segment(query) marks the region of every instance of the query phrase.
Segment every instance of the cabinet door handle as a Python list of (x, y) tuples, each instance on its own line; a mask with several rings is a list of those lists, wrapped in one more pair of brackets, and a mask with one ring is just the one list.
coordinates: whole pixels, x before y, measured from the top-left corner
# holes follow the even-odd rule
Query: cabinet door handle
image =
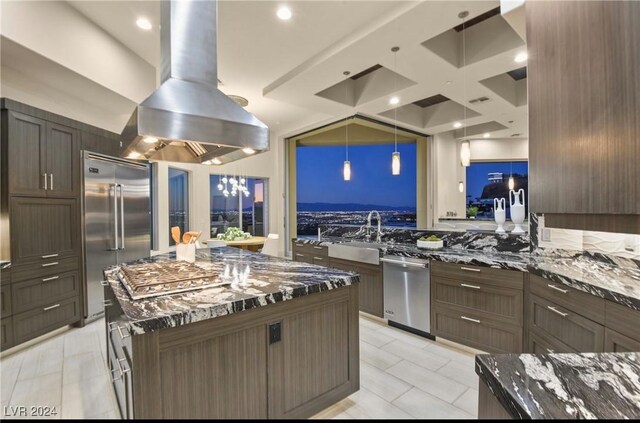
[(44, 180), (44, 190), (48, 190), (48, 182), (47, 173), (45, 173), (43, 174)]
[(552, 284), (551, 284), (546, 285), (551, 288), (564, 294), (568, 293), (568, 290), (563, 289), (558, 287), (557, 286)]
[(108, 307), (113, 305), (113, 302), (111, 300), (107, 299), (108, 300), (104, 300), (103, 303), (104, 307)]
[(460, 267), (461, 270), (468, 271), (477, 272), (481, 272), (481, 269), (472, 268), (466, 267)]
[(48, 307), (43, 308), (43, 311), (47, 311), (60, 307), (60, 304), (56, 304)]
[(324, 248), (320, 246), (314, 246), (313, 248), (316, 249), (321, 250)]
[(50, 188), (48, 189), (53, 190), (53, 174), (48, 175), (50, 176)]
[(465, 316), (461, 316), (460, 315), (461, 319), (472, 322), (477, 323), (481, 323), (481, 321), (477, 319), (470, 318)]
[(295, 246), (298, 247), (303, 247), (303, 244), (297, 244), (296, 242)]
[(550, 349), (551, 348), (546, 348), (546, 350), (547, 352), (552, 354), (553, 352), (554, 354), (554, 350)]
[(118, 369), (112, 369), (111, 371), (113, 375), (115, 372), (119, 372), (119, 377), (112, 376), (112, 382), (115, 382), (121, 380), (123, 376), (123, 373), (121, 368), (118, 364)]
[(59, 254), (55, 253), (57, 254), (53, 254), (45, 255), (41, 256), (42, 259), (54, 258), (59, 256)]
[(296, 256), (300, 257), (304, 257), (304, 255), (299, 253), (296, 253)]
[(121, 374), (125, 374), (130, 372), (130, 368), (123, 367), (123, 363), (127, 362), (126, 361), (126, 358), (121, 358), (116, 360)]
[(52, 277), (44, 278), (43, 277), (42, 282), (46, 282), (54, 280), (59, 279), (59, 276), (54, 276)]
[(480, 289), (482, 288), (479, 286), (471, 285), (463, 283), (459, 284), (463, 287), (475, 289), (479, 290)]
[(568, 315), (568, 313), (561, 312), (561, 311), (552, 306), (547, 306), (548, 309), (553, 312), (563, 317), (567, 317)]
[(47, 267), (54, 266), (59, 264), (59, 262), (53, 262), (49, 263), (46, 263), (41, 265), (41, 267)]
[(325, 259), (321, 257), (317, 257), (315, 256), (313, 257), (315, 261), (316, 260), (322, 261)]

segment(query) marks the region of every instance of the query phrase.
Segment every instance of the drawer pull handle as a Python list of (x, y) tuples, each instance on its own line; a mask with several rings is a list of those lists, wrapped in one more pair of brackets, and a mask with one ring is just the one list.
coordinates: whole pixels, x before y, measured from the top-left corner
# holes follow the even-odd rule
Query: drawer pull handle
[(101, 283), (100, 284), (103, 286), (108, 286), (108, 281), (104, 280), (99, 282)]
[(46, 267), (55, 266), (59, 264), (59, 262), (53, 262), (49, 263), (46, 263), (41, 265), (41, 267)]
[(563, 317), (567, 317), (568, 315), (568, 313), (561, 312), (561, 311), (552, 306), (547, 306), (548, 309), (557, 314)]
[(54, 258), (59, 256), (59, 255), (57, 252), (56, 254), (52, 254), (46, 255), (41, 256), (42, 259)]
[(481, 272), (481, 269), (472, 268), (466, 267), (460, 267), (461, 270), (468, 271), (477, 272)]
[(305, 245), (301, 244), (295, 244), (297, 248), (298, 247), (302, 247)]
[(563, 289), (556, 286), (552, 284), (548, 284), (548, 288), (549, 287), (564, 294), (568, 293), (568, 290)]
[(315, 261), (316, 260), (322, 261), (325, 259), (321, 257), (314, 257), (316, 256), (313, 257)]
[(60, 307), (60, 304), (56, 304), (48, 307), (43, 308), (43, 311), (47, 311)]
[(121, 326), (117, 325), (115, 326), (122, 340), (123, 339), (131, 336), (129, 335), (131, 334), (123, 334), (123, 328)]
[(44, 278), (43, 277), (42, 282), (46, 282), (54, 280), (59, 279), (59, 276), (54, 276), (52, 277)]
[(461, 319), (472, 322), (477, 323), (481, 323), (481, 321), (477, 319), (470, 318), (465, 316), (461, 316), (460, 315)]
[(104, 307), (108, 307), (113, 305), (113, 302), (110, 300), (104, 300), (103, 303)]
[(555, 351), (549, 348), (546, 348), (547, 352), (553, 354), (554, 352)]
[(300, 257), (304, 257), (304, 255), (302, 254), (296, 253), (296, 256)]
[(324, 248), (320, 246), (314, 246), (313, 248), (316, 249), (321, 250)]
[(126, 362), (126, 358), (121, 358), (116, 360), (121, 374), (129, 373), (130, 372), (130, 368), (123, 367), (122, 363)]
[(123, 374), (122, 370), (120, 366), (118, 366), (118, 369), (113, 369), (111, 370), (112, 374), (116, 372), (119, 372), (119, 376), (118, 377), (112, 376), (112, 382), (115, 382), (121, 380), (123, 376)]
[(463, 287), (475, 289), (481, 289), (481, 287), (479, 286), (471, 285), (463, 283), (459, 284)]

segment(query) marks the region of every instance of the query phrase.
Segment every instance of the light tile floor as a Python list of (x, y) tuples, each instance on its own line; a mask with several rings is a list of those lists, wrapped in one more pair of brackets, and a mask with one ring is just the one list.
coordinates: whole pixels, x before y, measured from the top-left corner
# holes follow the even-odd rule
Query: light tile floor
[[(478, 379), (475, 373), (473, 354), (390, 327), (372, 319), (360, 316), (361, 390), (313, 417), (325, 419), (394, 419), (427, 418), (438, 419), (453, 418), (473, 419), (477, 416)], [(101, 319), (82, 328), (73, 329), (20, 352), (0, 359), (0, 379), (2, 419), (10, 418), (11, 406), (47, 406), (56, 408), (57, 415), (52, 418), (120, 418), (107, 367), (104, 333), (104, 323)]]

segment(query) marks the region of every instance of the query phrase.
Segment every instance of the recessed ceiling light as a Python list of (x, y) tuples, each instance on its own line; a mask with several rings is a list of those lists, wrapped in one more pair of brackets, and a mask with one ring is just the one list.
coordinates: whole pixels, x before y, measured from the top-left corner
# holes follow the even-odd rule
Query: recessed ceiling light
[(135, 151), (133, 151), (128, 154), (127, 158), (133, 159), (137, 159), (141, 157), (142, 156), (139, 152)]
[(462, 123), (460, 122), (455, 122), (453, 125), (454, 128), (458, 128), (462, 127)]
[(399, 97), (395, 96), (394, 96), (390, 98), (389, 103), (389, 104), (394, 105), (398, 104), (400, 101)]
[(144, 17), (141, 17), (136, 20), (136, 25), (140, 28), (144, 30), (149, 30), (152, 28), (152, 24), (151, 23), (148, 19)]
[(484, 138), (488, 138), (492, 135), (489, 133), (484, 133), (483, 136)]
[(217, 158), (215, 158), (211, 160), (212, 163), (216, 165), (218, 165), (222, 164), (221, 160)]
[(524, 62), (528, 59), (528, 55), (527, 52), (523, 52), (519, 53), (515, 56), (514, 60), (516, 63), (520, 63)]
[(444, 84), (449, 85), (453, 82), (451, 81), (445, 81), (447, 82)]
[(243, 148), (242, 151), (247, 154), (250, 155), (255, 153), (255, 150), (251, 148), (247, 147), (248, 148)]
[(151, 136), (147, 136), (143, 138), (143, 142), (150, 144), (152, 144), (158, 142), (158, 138)]
[(282, 20), (288, 20), (292, 17), (292, 13), (290, 8), (287, 6), (281, 6), (277, 11), (277, 17)]

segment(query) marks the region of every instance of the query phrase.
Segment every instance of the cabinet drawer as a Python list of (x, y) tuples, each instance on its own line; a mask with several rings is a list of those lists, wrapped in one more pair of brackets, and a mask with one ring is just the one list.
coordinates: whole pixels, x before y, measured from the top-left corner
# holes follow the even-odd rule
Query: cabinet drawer
[(434, 306), (432, 312), (432, 319), (431, 334), (481, 350), (493, 353), (522, 353), (523, 332), (521, 327), (485, 320), (481, 315), (452, 307)]
[(603, 349), (604, 335), (604, 327), (599, 324), (555, 303), (538, 296), (531, 294), (528, 301), (528, 321), (529, 329), (561, 342), (579, 352), (601, 352)]
[(294, 256), (294, 261), (303, 262), (311, 264), (313, 264), (313, 256), (307, 253), (303, 253), (295, 252), (293, 258)]
[(608, 328), (605, 328), (605, 346), (604, 348), (605, 352), (636, 352), (640, 351), (640, 342), (627, 336), (621, 334)]
[(605, 307), (605, 300), (588, 293), (583, 292), (559, 283), (554, 282), (536, 275), (529, 274), (529, 291), (538, 296), (551, 301), (572, 311), (599, 323), (604, 323)]
[(614, 330), (637, 341), (640, 341), (640, 311), (606, 300), (605, 301), (605, 326)]
[(324, 246), (320, 246), (311, 244), (302, 243), (294, 241), (293, 244), (293, 249), (297, 252), (302, 253), (306, 253), (311, 255), (320, 256), (328, 256), (328, 247)]
[(16, 266), (13, 270), (12, 275), (12, 280), (15, 282), (41, 277), (45, 277), (54, 275), (58, 275), (62, 273), (79, 269), (79, 257), (70, 257), (61, 259), (55, 258), (51, 258), (44, 260), (40, 263), (36, 263)]
[(479, 282), (458, 281), (439, 277), (432, 279), (432, 290), (433, 304), (439, 304), (445, 306), (457, 306), (483, 316), (483, 318), (523, 326), (523, 290), (504, 288)]
[(326, 256), (312, 255), (312, 259), (313, 263), (314, 264), (322, 266), (329, 266), (329, 258)]
[(11, 347), (15, 344), (14, 339), (13, 328), (13, 324), (12, 317), (3, 317), (0, 321), (0, 350), (5, 350)]
[(458, 281), (481, 282), (492, 285), (515, 289), (523, 290), (523, 279), (524, 277), (522, 272), (469, 265), (464, 265), (440, 262), (433, 260), (431, 262), (431, 273), (432, 277), (443, 277)]
[(110, 376), (114, 389), (120, 413), (122, 419), (133, 419), (133, 405), (132, 380), (131, 361), (120, 349), (120, 351), (108, 340), (108, 351)]
[(10, 203), (11, 223), (11, 256), (13, 265), (28, 263), (43, 263), (47, 261), (55, 261), (63, 258), (80, 255), (79, 219), (78, 203), (75, 199), (41, 198), (11, 197)]
[(18, 344), (41, 335), (58, 328), (76, 322), (81, 318), (79, 297), (73, 297), (65, 300), (48, 304), (29, 311), (18, 314), (14, 314), (13, 318), (14, 328), (15, 343)]
[(40, 277), (15, 283), (13, 286), (13, 296), (12, 305), (15, 313), (22, 312), (71, 297), (79, 295), (80, 289), (80, 280), (78, 270), (49, 276)]
[(0, 317), (3, 318), (12, 314), (11, 293), (11, 285), (5, 285), (3, 284), (0, 289), (0, 311), (1, 309)]
[(527, 352), (535, 354), (565, 353), (576, 353), (577, 351), (573, 349), (553, 338), (545, 335), (534, 330), (529, 330), (529, 343)]

